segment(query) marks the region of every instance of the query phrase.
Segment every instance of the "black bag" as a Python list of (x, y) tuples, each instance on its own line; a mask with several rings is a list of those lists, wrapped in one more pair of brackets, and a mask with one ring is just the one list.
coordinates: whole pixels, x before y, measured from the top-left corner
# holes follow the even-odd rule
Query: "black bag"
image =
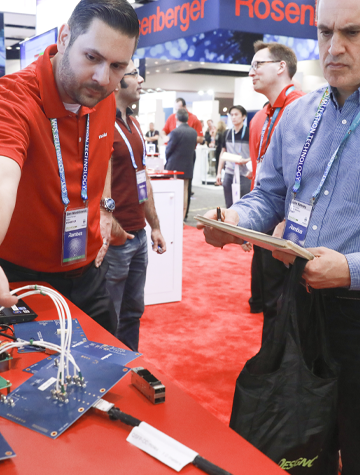
[(336, 447), (329, 456), (330, 447), (333, 443), (336, 426), (337, 378), (338, 368), (329, 356), (326, 344), (324, 330), (324, 313), (320, 291), (313, 291), (309, 295), (299, 283), (306, 261), (298, 257), (289, 272), (279, 304), (275, 327), (275, 335), (272, 341), (266, 341), (257, 355), (246, 363), (237, 380), (230, 423), (230, 427), (274, 461), (282, 468), (292, 474), (324, 475), (337, 473)]

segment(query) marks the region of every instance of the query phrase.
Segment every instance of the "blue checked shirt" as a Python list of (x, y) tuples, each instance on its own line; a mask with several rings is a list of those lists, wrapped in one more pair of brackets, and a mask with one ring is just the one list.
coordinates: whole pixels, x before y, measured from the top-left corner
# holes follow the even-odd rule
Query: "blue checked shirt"
[[(265, 232), (273, 228), (286, 217), (291, 200), (296, 170), (301, 151), (309, 132), (325, 87), (298, 99), (287, 107), (272, 137), (271, 143), (266, 153), (260, 172), (260, 183), (254, 190), (232, 206), (239, 214), (239, 226), (259, 231)], [(351, 290), (360, 290), (360, 125), (348, 140), (341, 156), (336, 159), (324, 184), (313, 209), (304, 247), (316, 247), (323, 246), (337, 251), (345, 255), (349, 266), (351, 278)], [(328, 163), (360, 109), (360, 89), (353, 93), (340, 109), (332, 89), (331, 98), (317, 130), (305, 162), (300, 190), (295, 199), (308, 203), (319, 184)]]

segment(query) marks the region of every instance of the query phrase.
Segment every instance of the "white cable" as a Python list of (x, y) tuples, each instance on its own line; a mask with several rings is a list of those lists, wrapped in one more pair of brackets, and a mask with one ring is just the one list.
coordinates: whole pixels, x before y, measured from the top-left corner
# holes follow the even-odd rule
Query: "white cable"
[[(30, 344), (47, 348), (60, 354), (57, 378), (56, 386), (56, 390), (59, 391), (59, 382), (64, 388), (65, 384), (65, 368), (66, 370), (66, 375), (70, 377), (69, 362), (73, 363), (74, 369), (74, 377), (77, 372), (81, 374), (80, 369), (76, 363), (74, 358), (71, 354), (72, 322), (71, 312), (67, 303), (60, 293), (54, 290), (44, 286), (36, 285), (28, 285), (14, 290), (9, 293), (12, 295), (17, 293), (19, 298), (23, 298), (31, 295), (38, 294), (46, 295), (51, 298), (57, 310), (59, 318), (60, 336), (60, 345), (55, 344), (43, 341), (33, 341), (29, 342), (22, 340), (6, 344), (0, 348), (0, 353), (12, 348), (19, 347)], [(29, 291), (19, 295), (19, 291), (28, 290)]]

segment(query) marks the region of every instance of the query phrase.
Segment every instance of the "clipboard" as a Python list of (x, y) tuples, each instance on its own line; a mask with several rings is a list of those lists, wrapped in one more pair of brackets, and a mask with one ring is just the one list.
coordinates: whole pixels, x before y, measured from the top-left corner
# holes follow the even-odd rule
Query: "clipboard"
[(194, 218), (198, 221), (206, 226), (209, 226), (234, 236), (245, 240), (246, 241), (268, 250), (272, 251), (279, 250), (283, 252), (310, 260), (314, 259), (314, 255), (306, 249), (299, 246), (291, 241), (276, 237), (270, 236), (266, 234), (241, 227), (218, 221), (206, 218), (197, 214)]

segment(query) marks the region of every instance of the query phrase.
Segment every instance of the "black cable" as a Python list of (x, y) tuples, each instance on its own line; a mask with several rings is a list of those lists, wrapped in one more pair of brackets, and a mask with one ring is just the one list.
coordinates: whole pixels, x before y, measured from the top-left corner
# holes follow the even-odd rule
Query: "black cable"
[[(193, 461), (192, 464), (201, 470), (209, 475), (232, 475), (232, 474), (213, 464), (199, 455), (197, 455)], [(123, 412), (119, 409), (113, 406), (108, 412), (110, 419), (115, 420), (119, 420), (124, 423), (132, 427), (139, 426), (141, 422), (139, 419), (134, 418), (134, 417)]]
[(14, 335), (15, 333), (13, 329), (10, 325), (3, 323), (1, 324), (0, 325), (0, 329), (3, 330), (11, 330), (11, 331)]
[(10, 339), (14, 341), (17, 341), (17, 338), (15, 336), (11, 335), (1, 332), (0, 331), (0, 336), (2, 336)]

